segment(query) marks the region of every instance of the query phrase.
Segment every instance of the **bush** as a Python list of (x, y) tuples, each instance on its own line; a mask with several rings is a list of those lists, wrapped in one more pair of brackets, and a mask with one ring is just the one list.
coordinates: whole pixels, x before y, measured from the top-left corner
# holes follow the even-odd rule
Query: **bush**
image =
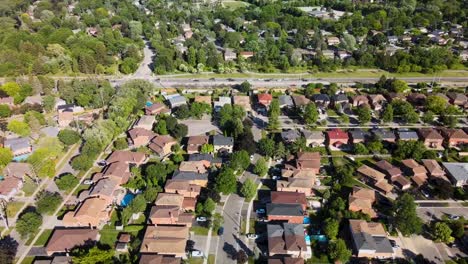
[(69, 191), (73, 189), (79, 182), (78, 178), (73, 175), (74, 174), (68, 173), (66, 174), (61, 176), (61, 177), (56, 179), (55, 182), (58, 188), (63, 191)]
[(119, 138), (114, 141), (114, 147), (116, 150), (120, 150), (127, 149), (128, 147), (128, 143), (126, 138)]
[(82, 154), (78, 156), (77, 156), (72, 160), (71, 165), (74, 170), (81, 170), (85, 171), (91, 168), (93, 164), (93, 159), (87, 155)]
[(39, 213), (35, 212), (29, 212), (22, 214), (19, 218), (16, 223), (16, 229), (17, 231), (23, 239), (28, 238), (30, 234), (35, 234), (42, 224), (42, 217)]
[(58, 135), (59, 140), (64, 144), (69, 146), (70, 145), (76, 144), (81, 138), (79, 133), (73, 130), (67, 129), (63, 129), (65, 130), (61, 130)]

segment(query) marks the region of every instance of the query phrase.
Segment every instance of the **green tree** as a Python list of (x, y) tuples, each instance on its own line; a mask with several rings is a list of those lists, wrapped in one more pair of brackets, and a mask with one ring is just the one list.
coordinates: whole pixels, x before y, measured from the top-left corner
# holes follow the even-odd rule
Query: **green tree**
[(404, 236), (408, 236), (412, 234), (419, 234), (422, 230), (422, 225), (423, 225), (422, 221), (418, 216), (416, 210), (416, 205), (412, 196), (408, 193), (404, 193), (404, 194), (398, 197), (394, 205), (393, 210), (394, 222), (396, 227)]
[(80, 264), (101, 264), (114, 263), (113, 259), (115, 254), (114, 250), (110, 249), (102, 249), (97, 246), (90, 248), (83, 248), (81, 247), (73, 250), (71, 254), (73, 263)]
[(349, 260), (352, 254), (351, 250), (348, 249), (344, 240), (342, 239), (338, 239), (335, 241), (330, 243), (329, 246), (329, 254), (331, 258), (335, 261), (339, 261), (342, 263), (347, 263)]
[(370, 108), (367, 106), (360, 106), (356, 108), (355, 111), (358, 117), (359, 122), (362, 124), (364, 124), (370, 122), (372, 117), (371, 113), (372, 113)]
[(384, 123), (393, 122), (393, 106), (390, 104), (388, 104), (383, 112), (381, 117)]
[(234, 174), (234, 170), (228, 167), (223, 167), (220, 172), (216, 179), (215, 189), (219, 192), (225, 194), (235, 193), (237, 188), (237, 182), (236, 177)]
[(201, 119), (205, 113), (210, 113), (211, 111), (211, 105), (210, 105), (206, 103), (199, 102), (195, 102), (190, 105), (190, 115), (198, 119)]
[(275, 144), (274, 140), (267, 137), (260, 139), (259, 144), (259, 149), (261, 153), (262, 154), (268, 157), (273, 157), (273, 156), (275, 153)]
[(4, 104), (0, 104), (0, 118), (6, 118), (11, 116), (11, 111), (9, 106)]
[(418, 160), (420, 160), (423, 156), (424, 152), (426, 151), (426, 147), (424, 145), (421, 141), (417, 141), (411, 140), (413, 141), (398, 141), (396, 147), (395, 151), (393, 153), (393, 157), (400, 160), (411, 158)]
[(427, 111), (423, 114), (422, 119), (423, 122), (429, 124), (433, 122), (435, 117), (433, 112), (429, 110), (430, 111)]
[(178, 139), (182, 138), (186, 136), (188, 132), (188, 127), (184, 124), (177, 124), (174, 129), (171, 133), (172, 136)]
[(311, 125), (315, 124), (317, 122), (319, 115), (316, 105), (313, 103), (309, 103), (306, 107), (304, 111), (303, 117), (306, 123), (306, 124)]
[(454, 237), (450, 236), (452, 235), (452, 231), (450, 227), (446, 223), (442, 222), (435, 222), (437, 223), (433, 224), (432, 229), (433, 237), (436, 242), (450, 243), (454, 241)]
[(75, 144), (79, 142), (81, 138), (79, 133), (73, 130), (69, 129), (62, 129), (58, 134), (58, 139), (64, 144), (68, 146)]
[(16, 229), (17, 231), (20, 235), (22, 239), (27, 239), (30, 235), (35, 234), (42, 224), (42, 217), (39, 213), (35, 212), (28, 212), (23, 214), (18, 218), (18, 219), (16, 223)]
[(6, 148), (0, 147), (0, 168), (1, 168), (5, 167), (8, 163), (10, 163), (13, 158), (13, 154), (11, 150), (8, 148)]
[(126, 138), (117, 138), (114, 142), (113, 144), (115, 149), (118, 150), (120, 150), (127, 149), (129, 146)]
[(243, 93), (248, 93), (251, 89), (251, 84), (247, 81), (242, 82), (239, 86), (239, 91)]
[(249, 178), (247, 178), (244, 182), (242, 186), (240, 191), (243, 197), (248, 201), (249, 201), (255, 197), (257, 190), (257, 185)]
[(55, 104), (56, 102), (55, 97), (50, 95), (45, 95), (43, 99), (43, 106), (45, 111), (50, 112), (55, 108)]
[(406, 82), (402, 80), (397, 79), (393, 79), (392, 83), (391, 84), (391, 91), (398, 93), (401, 93), (408, 89), (410, 89), (409, 88)]
[(353, 149), (355, 154), (360, 155), (365, 155), (369, 153), (368, 149), (366, 147), (363, 143), (356, 143), (355, 145), (354, 143)]
[(204, 203), (203, 206), (203, 212), (207, 214), (207, 215), (211, 215), (216, 208), (216, 204), (211, 198), (207, 198)]
[(145, 175), (147, 179), (147, 181), (152, 183), (153, 186), (162, 185), (166, 180), (167, 175), (172, 172), (166, 167), (167, 166), (163, 163), (158, 163), (160, 162), (148, 165), (145, 169)]
[(234, 169), (235, 170), (242, 170), (242, 171), (247, 169), (251, 163), (249, 154), (244, 150), (240, 150), (240, 151), (235, 152), (231, 155), (230, 162), (230, 167)]
[(273, 99), (270, 105), (269, 113), (268, 118), (269, 116), (269, 121), (268, 128), (271, 130), (275, 130), (279, 129), (280, 123), (279, 124), (280, 107), (279, 102), (277, 99)]
[(79, 183), (79, 179), (72, 174), (71, 173), (67, 173), (58, 178), (54, 180), (58, 188), (63, 191), (67, 191), (67, 192), (71, 190)]
[(63, 199), (59, 193), (54, 193), (46, 191), (41, 191), (36, 198), (37, 198), (36, 204), (38, 213), (50, 215), (54, 213), (54, 212), (61, 203)]
[(168, 133), (166, 122), (165, 120), (160, 120), (155, 127), (154, 130), (157, 134), (162, 135), (167, 135)]
[(214, 151), (214, 146), (211, 144), (206, 144), (202, 145), (200, 152), (201, 150), (201, 153), (213, 153)]
[(263, 157), (260, 157), (257, 161), (254, 168), (253, 172), (261, 177), (265, 176), (268, 171), (267, 163)]
[(30, 135), (31, 131), (30, 128), (27, 123), (17, 120), (12, 120), (8, 123), (7, 128), (8, 130), (19, 135), (24, 137)]
[(428, 96), (426, 100), (426, 109), (436, 114), (442, 114), (445, 110), (447, 106), (447, 101), (443, 98), (439, 96), (435, 95), (430, 95), (432, 96)]
[(456, 127), (456, 126), (458, 122), (458, 118), (456, 116), (448, 114), (444, 114), (440, 116), (440, 121), (447, 127), (452, 128)]
[(336, 239), (337, 234), (338, 236), (339, 226), (339, 222), (337, 219), (331, 218), (327, 218), (325, 221), (324, 231), (325, 235), (326, 235), (332, 240)]

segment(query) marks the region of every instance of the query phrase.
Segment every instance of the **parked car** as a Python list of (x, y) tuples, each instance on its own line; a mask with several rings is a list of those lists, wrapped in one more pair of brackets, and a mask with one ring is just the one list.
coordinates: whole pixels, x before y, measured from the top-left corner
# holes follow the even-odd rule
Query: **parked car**
[(281, 178), (280, 176), (275, 175), (273, 176), (272, 177), (273, 180), (277, 180)]
[(219, 236), (222, 236), (224, 232), (224, 227), (220, 227), (218, 230), (218, 232), (217, 232)]
[(192, 252), (191, 250), (191, 254), (190, 252), (191, 257), (204, 257), (204, 255), (202, 251), (197, 250), (193, 250)]
[(257, 239), (258, 237), (258, 235), (253, 233), (250, 233), (246, 235), (248, 239)]
[(250, 160), (252, 161), (254, 159), (254, 155), (250, 155)]
[(424, 190), (421, 190), (421, 194), (422, 193), (424, 197), (429, 198), (430, 198), (430, 193), (429, 195), (428, 191)]
[(206, 222), (207, 220), (207, 218), (205, 217), (200, 217), (202, 216), (196, 218), (197, 223), (198, 222)]
[(399, 247), (399, 245), (397, 245), (395, 240), (389, 240), (391, 245), (393, 249), (398, 249)]
[(93, 183), (93, 181), (91, 180), (87, 180), (83, 181), (83, 184), (88, 185), (94, 184)]
[(460, 216), (451, 214), (450, 216), (449, 214), (449, 219), (454, 220), (459, 220), (460, 218)]
[(102, 161), (98, 161), (97, 164), (99, 166), (106, 166), (107, 164), (106, 160), (100, 160)]
[(258, 214), (262, 214), (266, 213), (265, 209), (261, 208), (259, 209), (257, 209), (256, 212)]

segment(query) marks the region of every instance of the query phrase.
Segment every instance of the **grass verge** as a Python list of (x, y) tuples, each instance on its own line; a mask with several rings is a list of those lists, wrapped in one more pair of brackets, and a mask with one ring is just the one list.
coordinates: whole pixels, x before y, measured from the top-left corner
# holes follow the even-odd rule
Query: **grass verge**
[(191, 232), (194, 232), (195, 235), (199, 235), (206, 236), (208, 235), (209, 229), (205, 227), (199, 226), (192, 226), (190, 229)]

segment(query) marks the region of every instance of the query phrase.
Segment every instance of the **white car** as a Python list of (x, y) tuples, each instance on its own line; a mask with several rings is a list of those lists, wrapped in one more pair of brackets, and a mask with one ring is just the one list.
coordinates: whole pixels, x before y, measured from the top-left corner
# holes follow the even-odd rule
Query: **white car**
[(273, 180), (277, 180), (281, 178), (280, 176), (275, 175), (273, 176), (272, 177)]
[(191, 250), (191, 254), (190, 252), (191, 257), (204, 257), (204, 255), (202, 251), (197, 250), (193, 250), (192, 252)]
[(248, 239), (257, 239), (258, 237), (258, 235), (253, 233), (250, 233), (246, 235)]
[(207, 218), (205, 217), (197, 217), (196, 220), (198, 222), (206, 222), (207, 220)]
[(250, 155), (250, 160), (252, 161), (254, 159), (254, 155)]
[(94, 184), (93, 183), (93, 181), (91, 180), (87, 180), (83, 181), (83, 184), (88, 185)]

